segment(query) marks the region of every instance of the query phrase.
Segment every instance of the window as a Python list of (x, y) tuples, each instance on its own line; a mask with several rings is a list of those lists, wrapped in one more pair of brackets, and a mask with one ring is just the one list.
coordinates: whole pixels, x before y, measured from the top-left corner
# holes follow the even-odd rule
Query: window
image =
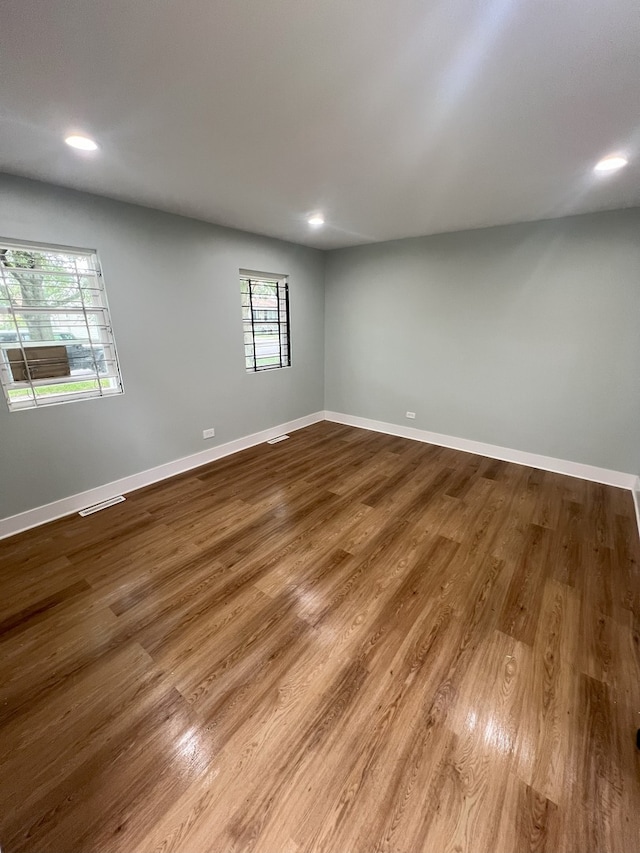
[(252, 372), (290, 366), (290, 330), (287, 276), (256, 274), (245, 271), (240, 272), (246, 370)]
[(10, 411), (37, 407), (68, 401), (122, 393), (122, 386), (103, 282), (97, 255), (93, 251), (23, 244), (0, 240), (0, 377)]

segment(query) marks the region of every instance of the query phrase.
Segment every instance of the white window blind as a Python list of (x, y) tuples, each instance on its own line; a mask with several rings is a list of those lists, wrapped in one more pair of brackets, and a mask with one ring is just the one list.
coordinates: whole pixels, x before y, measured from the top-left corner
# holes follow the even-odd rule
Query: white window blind
[(288, 280), (286, 276), (269, 275), (240, 271), (240, 276), (246, 369), (250, 372), (254, 372), (291, 366)]
[(122, 393), (122, 384), (101, 271), (96, 253), (88, 250), (62, 248), (0, 240), (0, 377), (9, 409), (16, 410), (76, 400)]

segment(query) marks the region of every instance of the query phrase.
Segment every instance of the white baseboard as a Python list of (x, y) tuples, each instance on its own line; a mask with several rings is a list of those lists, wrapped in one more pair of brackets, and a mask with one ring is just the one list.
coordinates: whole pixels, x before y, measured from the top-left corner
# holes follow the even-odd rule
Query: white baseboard
[(523, 465), (622, 488), (633, 490), (638, 479), (636, 475), (601, 468), (585, 464), (545, 456), (423, 430), (325, 410), (325, 419), (338, 423), (411, 439)]
[(640, 475), (636, 480), (632, 489), (632, 493), (633, 497), (639, 533), (640, 533)]
[(120, 495), (125, 494), (264, 442), (283, 434), (292, 432), (318, 422), (324, 420), (324, 412), (320, 411), (229, 442), (106, 484), (0, 520), (0, 539), (5, 538), (78, 511), (84, 508)]
[(289, 433), (324, 420), (415, 440), (471, 453), (631, 490), (633, 497), (640, 532), (640, 476), (511, 449), (475, 441), (330, 411), (320, 411), (200, 452), (18, 514), (0, 520), (0, 540), (78, 511), (121, 494), (125, 494), (264, 442), (285, 433)]

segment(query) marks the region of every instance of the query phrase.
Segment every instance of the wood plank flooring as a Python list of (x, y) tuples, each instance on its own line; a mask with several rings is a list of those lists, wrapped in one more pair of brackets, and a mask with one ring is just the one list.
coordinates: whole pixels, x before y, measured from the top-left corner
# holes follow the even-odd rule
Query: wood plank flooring
[(261, 851), (267, 853), (406, 851), (553, 851), (640, 851), (640, 756), (634, 738), (640, 723), (640, 549), (630, 493), (512, 464), (324, 422), (292, 434), (290, 441), (252, 449), (132, 494), (126, 502), (87, 518), (70, 517), (0, 543), (0, 844), (4, 853)]

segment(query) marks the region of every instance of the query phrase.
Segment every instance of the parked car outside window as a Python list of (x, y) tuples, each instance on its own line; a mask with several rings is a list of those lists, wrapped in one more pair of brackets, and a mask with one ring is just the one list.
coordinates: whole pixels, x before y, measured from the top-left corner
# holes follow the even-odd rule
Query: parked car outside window
[[(102, 347), (92, 347), (81, 342), (70, 332), (54, 332), (53, 339), (65, 343), (70, 370), (94, 369), (94, 356), (99, 373), (106, 373), (105, 353)], [(20, 343), (17, 333), (13, 331), (0, 331), (0, 343)], [(21, 342), (29, 343), (31, 339), (28, 330), (20, 333)], [(38, 344), (43, 343), (38, 340)]]

